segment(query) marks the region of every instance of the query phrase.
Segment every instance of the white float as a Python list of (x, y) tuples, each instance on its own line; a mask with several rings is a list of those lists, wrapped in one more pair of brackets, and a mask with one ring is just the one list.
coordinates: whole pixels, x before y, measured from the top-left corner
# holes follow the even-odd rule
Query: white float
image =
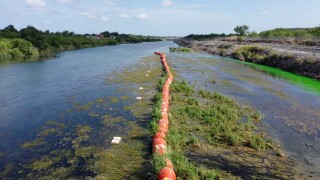
[(121, 137), (114, 137), (111, 142), (111, 144), (119, 144), (121, 140)]

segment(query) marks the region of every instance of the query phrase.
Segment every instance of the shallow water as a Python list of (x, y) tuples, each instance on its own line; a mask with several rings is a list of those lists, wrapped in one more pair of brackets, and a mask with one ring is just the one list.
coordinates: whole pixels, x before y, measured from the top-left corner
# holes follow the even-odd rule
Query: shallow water
[(279, 141), (286, 152), (290, 157), (296, 160), (298, 167), (298, 173), (303, 173), (305, 178), (318, 179), (320, 176), (320, 82), (311, 79), (299, 76), (269, 67), (248, 63), (244, 63), (232, 59), (201, 53), (185, 54), (171, 53), (168, 58), (168, 62), (172, 65), (181, 77), (191, 82), (196, 82), (200, 87), (234, 97), (239, 102), (255, 108), (264, 115), (264, 122), (263, 127), (267, 132), (269, 136)]
[[(61, 136), (74, 137), (74, 131), (78, 125), (90, 125), (93, 129), (92, 137), (90, 144), (98, 145), (103, 147), (109, 145), (109, 139), (116, 135), (122, 135), (128, 126), (128, 121), (137, 121), (133, 114), (124, 108), (134, 102), (135, 97), (134, 92), (125, 85), (121, 83), (115, 83), (108, 80), (116, 71), (120, 71), (148, 56), (153, 55), (153, 51), (162, 51), (166, 52), (173, 43), (171, 42), (154, 42), (146, 43), (92, 48), (65, 52), (58, 54), (57, 58), (49, 60), (16, 64), (8, 64), (0, 66), (0, 78), (1, 76), (0, 87), (0, 170), (9, 164), (22, 167), (24, 163), (28, 164), (30, 159), (43, 155), (45, 152), (38, 152), (39, 154), (21, 148), (21, 145), (38, 137), (40, 132), (47, 127), (46, 122), (52, 121), (64, 124), (65, 128), (62, 133), (46, 139), (48, 145), (44, 148), (48, 152), (55, 149), (59, 146), (71, 146), (69, 142), (64, 144), (64, 142), (50, 143)], [(126, 121), (108, 127), (108, 133), (100, 133), (102, 115), (107, 115), (115, 117), (123, 117)], [(21, 172), (23, 176), (28, 173)]]
[[(128, 68), (144, 57), (152, 55), (154, 51), (168, 52), (169, 47), (176, 45), (171, 42), (156, 42), (127, 45), (111, 46), (70, 51), (59, 54), (57, 58), (45, 61), (15, 64), (0, 65), (0, 75), (2, 79), (0, 83), (0, 169), (11, 163), (25, 170), (24, 164), (28, 164), (30, 159), (40, 157), (44, 152), (30, 152), (22, 149), (21, 145), (36, 138), (39, 133), (44, 129), (46, 122), (51, 121), (62, 123), (66, 126), (62, 133), (49, 139), (46, 151), (72, 146), (61, 141), (55, 144), (55, 138), (59, 139), (63, 136), (73, 138), (77, 125), (89, 125), (94, 129), (89, 143), (100, 147), (107, 147), (112, 137), (125, 134), (131, 122), (138, 122), (135, 117), (126, 107), (134, 102), (136, 95), (128, 86), (116, 81), (108, 81), (114, 72)], [(265, 117), (263, 127), (267, 132), (269, 136), (279, 141), (288, 155), (296, 160), (299, 168), (299, 172), (304, 173), (306, 178), (310, 179), (320, 177), (320, 144), (319, 140), (320, 132), (320, 83), (316, 81), (272, 68), (238, 61), (232, 59), (200, 53), (186, 54), (168, 53), (168, 62), (181, 77), (192, 82), (196, 81), (201, 87), (234, 97), (238, 101), (259, 110)], [(101, 119), (103, 115), (125, 118), (102, 128)], [(78, 172), (82, 175), (90, 175), (90, 172)], [(21, 172), (22, 177), (29, 172)], [(101, 127), (104, 131), (100, 131)]]

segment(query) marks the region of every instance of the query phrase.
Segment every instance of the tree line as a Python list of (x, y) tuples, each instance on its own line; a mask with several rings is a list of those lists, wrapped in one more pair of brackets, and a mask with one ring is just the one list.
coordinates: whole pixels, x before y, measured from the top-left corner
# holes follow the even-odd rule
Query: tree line
[(126, 43), (135, 43), (157, 41), (161, 41), (161, 39), (155, 37), (147, 36), (124, 34), (120, 34), (116, 32), (110, 32), (106, 31), (97, 36), (97, 34), (77, 34), (66, 30), (62, 32), (50, 32), (49, 30), (43, 31), (39, 30), (32, 26), (28, 26), (18, 31), (13, 25), (10, 25), (0, 30), (0, 58), (11, 58), (32, 56), (36, 56), (47, 55), (55, 52), (67, 50), (86, 48), (91, 47), (95, 47), (109, 45), (114, 45)]
[(196, 40), (202, 40), (219, 38), (224, 37), (229, 37), (237, 35), (237, 36), (246, 37), (254, 37), (264, 39), (279, 39), (290, 38), (299, 41), (308, 40), (312, 40), (320, 38), (320, 25), (319, 27), (307, 28), (278, 28), (270, 30), (263, 31), (259, 33), (258, 33), (254, 31), (250, 32), (249, 30), (249, 26), (245, 25), (239, 25), (234, 28), (234, 30), (235, 34), (231, 34), (233, 33), (227, 35), (223, 33), (221, 34), (217, 34), (213, 33), (209, 34), (191, 34), (185, 37), (186, 38), (190, 38)]

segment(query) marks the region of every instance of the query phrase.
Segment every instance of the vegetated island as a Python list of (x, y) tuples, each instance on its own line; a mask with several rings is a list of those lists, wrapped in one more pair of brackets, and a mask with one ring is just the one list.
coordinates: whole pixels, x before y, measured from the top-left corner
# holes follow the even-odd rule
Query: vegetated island
[(237, 34), (204, 34), (198, 35), (192, 34), (180, 39), (174, 41), (178, 44), (178, 45), (214, 54), (220, 55), (226, 57), (230, 57), (244, 61), (265, 65), (277, 68), (297, 74), (320, 80), (320, 27), (308, 28), (279, 28), (271, 30), (263, 31), (259, 33), (253, 32), (249, 32), (249, 27), (245, 25), (241, 26), (238, 26), (234, 29)]
[(44, 32), (32, 26), (28, 26), (18, 31), (13, 25), (10, 25), (0, 30), (0, 59), (6, 59), (23, 58), (36, 57), (47, 56), (53, 53), (62, 51), (101, 46), (122, 44), (131, 43), (151, 42), (156, 41), (162, 41), (162, 39), (158, 37), (126, 34), (120, 34), (116, 32), (110, 32), (106, 31), (99, 34), (78, 34), (66, 30), (62, 32), (51, 32), (48, 30), (44, 31)]

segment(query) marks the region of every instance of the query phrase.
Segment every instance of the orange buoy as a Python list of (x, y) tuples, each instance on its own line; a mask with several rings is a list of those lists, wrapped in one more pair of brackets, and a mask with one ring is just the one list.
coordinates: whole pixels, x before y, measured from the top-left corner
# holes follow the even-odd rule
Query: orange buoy
[(163, 127), (159, 127), (158, 132), (161, 132), (165, 134), (166, 136), (168, 133), (168, 128)]
[(161, 106), (169, 106), (169, 97), (165, 98), (162, 98), (162, 101)]
[(168, 109), (164, 107), (165, 108), (161, 108), (161, 112), (168, 112)]
[(153, 152), (156, 153), (160, 154), (161, 155), (166, 153), (166, 149), (167, 145), (165, 140), (162, 138), (156, 138), (158, 139), (154, 139), (153, 142)]
[(166, 135), (162, 132), (157, 132), (153, 137), (153, 139), (161, 138), (165, 139)]
[(162, 95), (163, 98), (167, 100), (165, 101), (169, 100), (169, 93), (167, 92), (163, 92)]
[(159, 173), (158, 176), (158, 180), (176, 180), (176, 175), (173, 169), (168, 167), (163, 168)]
[(160, 119), (158, 123), (164, 123), (168, 125), (169, 125), (169, 123), (168, 119)]
[(161, 138), (157, 138), (153, 140), (153, 145), (158, 144), (165, 144), (163, 145), (167, 146), (165, 139)]
[(162, 102), (161, 107), (162, 108), (167, 108), (168, 110), (169, 106), (166, 102)]
[(158, 126), (159, 124), (159, 129), (163, 128), (167, 128), (168, 130), (168, 126), (169, 127), (167, 123), (159, 123)]
[(169, 97), (169, 88), (167, 87), (163, 87), (163, 89), (162, 93), (164, 93), (168, 94)]
[(168, 121), (168, 113), (166, 112), (162, 112), (162, 119), (167, 119)]
[(173, 169), (173, 164), (170, 159), (166, 158), (165, 160), (166, 164), (166, 167)]

